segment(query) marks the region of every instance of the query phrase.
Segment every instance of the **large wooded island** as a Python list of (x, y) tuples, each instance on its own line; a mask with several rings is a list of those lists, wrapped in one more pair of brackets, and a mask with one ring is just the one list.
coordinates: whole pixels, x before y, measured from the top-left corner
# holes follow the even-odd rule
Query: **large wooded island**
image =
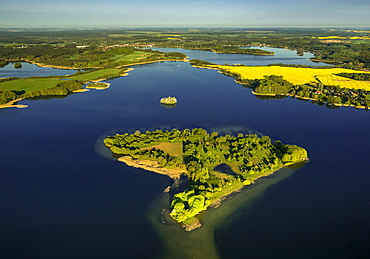
[(170, 216), (178, 222), (185, 225), (191, 225), (200, 221), (195, 217), (221, 198), (243, 187), (252, 183), (258, 178), (268, 175), (285, 166), (308, 160), (307, 152), (304, 148), (293, 145), (282, 144), (278, 139), (273, 144), (268, 136), (246, 135), (241, 133), (236, 136), (219, 136), (217, 131), (210, 133), (201, 128), (166, 131), (159, 130), (142, 133), (138, 131), (132, 134), (128, 134), (109, 136), (104, 140), (104, 144), (115, 154), (123, 155), (119, 160), (131, 166), (138, 167), (159, 173), (168, 175), (176, 181), (181, 177), (186, 178), (187, 182), (186, 188), (175, 193), (172, 198)]

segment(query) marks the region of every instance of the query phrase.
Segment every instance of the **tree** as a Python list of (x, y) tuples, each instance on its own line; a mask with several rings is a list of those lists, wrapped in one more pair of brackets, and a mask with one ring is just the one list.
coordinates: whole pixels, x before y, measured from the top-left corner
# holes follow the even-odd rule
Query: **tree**
[(14, 63), (13, 67), (17, 69), (18, 69), (22, 68), (22, 64), (19, 62), (15, 62), (17, 63)]

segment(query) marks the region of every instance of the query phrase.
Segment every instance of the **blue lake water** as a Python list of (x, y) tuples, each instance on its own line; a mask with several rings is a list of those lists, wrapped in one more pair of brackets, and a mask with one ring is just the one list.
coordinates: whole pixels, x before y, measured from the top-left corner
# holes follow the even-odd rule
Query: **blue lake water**
[[(0, 258), (163, 258), (173, 258), (172, 249), (181, 258), (189, 258), (209, 248), (209, 258), (367, 258), (369, 254), (370, 226), (370, 205), (368, 144), (370, 140), (370, 127), (369, 112), (352, 108), (331, 109), (295, 99), (263, 100), (256, 98), (251, 91), (216, 71), (196, 68), (182, 62), (164, 62), (137, 66), (127, 76), (108, 81), (112, 86), (106, 90), (74, 94), (62, 99), (27, 101), (19, 102), (30, 106), (25, 109), (0, 109), (0, 208)], [(142, 130), (188, 128), (202, 127), (210, 131), (215, 130), (225, 133), (247, 132), (264, 134), (287, 143), (300, 145), (309, 151), (310, 162), (300, 168), (285, 175), (265, 179), (215, 210), (205, 213), (203, 227), (187, 234), (176, 225), (160, 225), (158, 220), (159, 212), (168, 201), (162, 192), (171, 181), (166, 177), (130, 167), (116, 161), (102, 145), (102, 139), (109, 134)], [(176, 96), (178, 103), (175, 108), (167, 109), (158, 104), (161, 97)], [(182, 240), (176, 248), (170, 240)], [(194, 249), (183, 248), (192, 243)]]
[(299, 56), (296, 51), (285, 49), (280, 48), (264, 47), (248, 47), (251, 48), (255, 48), (264, 50), (274, 52), (274, 55), (258, 56), (249, 55), (241, 54), (221, 54), (210, 51), (194, 50), (178, 48), (154, 48), (152, 49), (167, 52), (179, 52), (187, 55), (189, 60), (192, 59), (198, 59), (210, 62), (219, 64), (223, 64), (227, 63), (231, 65), (234, 64), (242, 64), (250, 66), (258, 66), (278, 63), (291, 64), (295, 64), (313, 66), (331, 66), (321, 62), (314, 62), (308, 59), (314, 57), (312, 53), (304, 52), (303, 56)]
[(0, 67), (0, 78), (15, 77), (21, 77), (40, 76), (61, 75), (68, 75), (73, 74), (78, 71), (70, 69), (57, 69), (46, 67), (41, 67), (34, 64), (32, 64), (25, 62), (21, 62), (22, 66), (22, 68), (18, 69), (14, 68), (14, 63), (10, 63), (3, 67)]

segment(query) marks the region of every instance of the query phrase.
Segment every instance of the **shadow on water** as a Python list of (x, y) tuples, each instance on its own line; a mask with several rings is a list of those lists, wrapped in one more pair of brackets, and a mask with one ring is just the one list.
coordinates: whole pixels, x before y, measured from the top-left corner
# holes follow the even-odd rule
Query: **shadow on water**
[(160, 236), (164, 245), (165, 249), (161, 258), (220, 258), (215, 241), (215, 230), (220, 226), (224, 227), (232, 223), (233, 218), (237, 218), (247, 213), (251, 212), (252, 205), (261, 197), (267, 188), (287, 178), (293, 174), (297, 168), (297, 166), (294, 168), (285, 168), (280, 170), (269, 176), (259, 179), (252, 185), (244, 188), (236, 195), (230, 195), (230, 197), (222, 202), (222, 206), (208, 210), (201, 215), (202, 227), (191, 232), (187, 232), (182, 229), (180, 225), (170, 218), (169, 213), (169, 194), (165, 193), (158, 195), (151, 205), (148, 211), (148, 217)]
[(163, 107), (168, 108), (169, 109), (174, 108), (178, 105), (176, 103), (174, 104), (165, 104), (161, 103), (160, 105)]
[(221, 164), (216, 166), (213, 170), (217, 171), (218, 172), (230, 175), (236, 176), (238, 174), (234, 172), (230, 166), (224, 163)]

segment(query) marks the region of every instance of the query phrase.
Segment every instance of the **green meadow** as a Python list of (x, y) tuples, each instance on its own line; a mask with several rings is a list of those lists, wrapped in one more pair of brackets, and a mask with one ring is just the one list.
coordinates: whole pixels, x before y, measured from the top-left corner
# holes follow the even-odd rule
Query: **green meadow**
[(136, 52), (126, 55), (116, 55), (112, 58), (115, 59), (117, 60), (115, 61), (136, 61), (152, 55), (151, 53), (140, 51), (134, 51)]
[(102, 69), (88, 73), (72, 76), (68, 77), (68, 79), (77, 80), (95, 80), (109, 77), (118, 76), (122, 74), (123, 73), (122, 69), (114, 68), (110, 69)]
[(19, 79), (10, 81), (7, 81), (0, 83), (0, 89), (2, 90), (19, 91), (25, 91), (26, 93), (31, 92), (38, 90), (50, 88), (56, 86), (59, 82), (60, 84), (61, 80), (57, 78), (27, 78), (23, 79)]

